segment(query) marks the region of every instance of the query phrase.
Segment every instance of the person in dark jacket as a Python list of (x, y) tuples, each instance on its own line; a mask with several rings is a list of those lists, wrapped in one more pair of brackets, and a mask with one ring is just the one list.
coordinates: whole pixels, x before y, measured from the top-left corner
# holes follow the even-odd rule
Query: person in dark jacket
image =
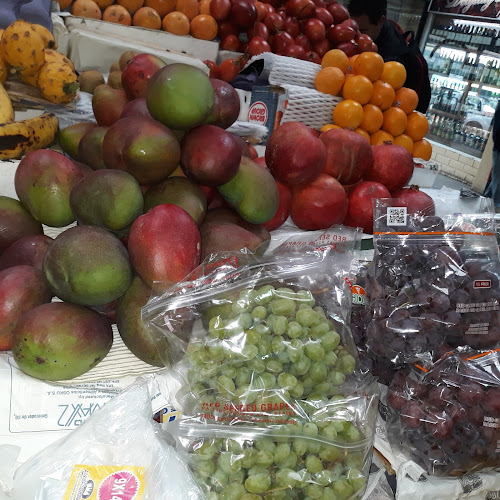
[(383, 57), (384, 61), (397, 61), (403, 64), (407, 72), (407, 78), (404, 86), (411, 88), (416, 91), (419, 97), (418, 111), (425, 113), (429, 105), (431, 94), (431, 90), (427, 64), (415, 41), (405, 39), (397, 24), (386, 18), (387, 0), (350, 0), (348, 7), (351, 18), (357, 22), (361, 33), (368, 34), (378, 47), (378, 53)]
[(484, 195), (493, 199), (497, 212), (500, 212), (500, 101), (499, 99), (495, 112), (493, 120), (493, 128), (492, 132), (493, 136), (493, 151), (491, 175), (485, 190)]
[(50, 15), (51, 9), (51, 0), (0, 0), (0, 28), (4, 29), (17, 20), (22, 19), (28, 22), (40, 24), (46, 27), (47, 29), (52, 30), (52, 24)]

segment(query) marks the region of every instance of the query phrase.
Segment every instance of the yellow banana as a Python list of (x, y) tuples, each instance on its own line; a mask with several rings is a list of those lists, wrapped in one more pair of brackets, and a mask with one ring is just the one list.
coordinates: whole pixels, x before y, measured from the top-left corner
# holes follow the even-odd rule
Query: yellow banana
[(20, 158), (26, 154), (32, 151), (45, 148), (54, 143), (58, 132), (58, 118), (52, 113), (44, 113), (33, 118), (8, 123), (0, 124), (0, 160)]
[(0, 124), (14, 121), (14, 112), (13, 108), (12, 103), (3, 85), (0, 82)]

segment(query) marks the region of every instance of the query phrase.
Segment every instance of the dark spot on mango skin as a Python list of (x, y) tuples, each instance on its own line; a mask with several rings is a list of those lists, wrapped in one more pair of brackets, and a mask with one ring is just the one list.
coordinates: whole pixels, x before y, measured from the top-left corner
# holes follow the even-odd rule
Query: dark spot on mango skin
[(37, 364), (43, 364), (47, 361), (45, 359), (41, 357), (37, 357), (35, 360)]

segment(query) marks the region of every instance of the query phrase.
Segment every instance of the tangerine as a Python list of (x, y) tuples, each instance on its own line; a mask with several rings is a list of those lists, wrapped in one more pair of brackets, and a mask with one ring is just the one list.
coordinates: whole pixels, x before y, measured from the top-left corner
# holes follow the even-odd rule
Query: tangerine
[(369, 142), (370, 142), (370, 135), (367, 131), (362, 128), (357, 128), (353, 131), (356, 133), (362, 136)]
[(354, 130), (359, 127), (363, 119), (363, 109), (360, 103), (350, 99), (346, 99), (336, 105), (333, 111), (333, 120), (335, 124), (342, 128), (349, 128)]
[(210, 13), (210, 6), (211, 0), (201, 0), (199, 5), (200, 7), (200, 14), (208, 15), (212, 15)]
[(337, 67), (331, 66), (321, 68), (316, 75), (315, 80), (315, 88), (320, 92), (327, 94), (333, 95), (337, 95), (341, 90), (345, 80), (345, 76), (341, 69)]
[(343, 51), (339, 49), (332, 49), (325, 53), (321, 61), (321, 65), (323, 68), (328, 67), (335, 67), (340, 69), (345, 74), (349, 65), (349, 59)]
[(404, 131), (405, 135), (406, 134), (415, 142), (422, 140), (426, 134), (428, 130), (429, 126), (427, 119), (424, 114), (414, 111), (407, 116), (407, 125)]
[(394, 137), (386, 131), (380, 130), (370, 135), (370, 143), (372, 146), (376, 145), (380, 145), (385, 143), (388, 142), (392, 143), (394, 141)]
[(157, 12), (162, 19), (166, 16), (165, 15), (171, 12), (175, 9), (176, 4), (176, 0), (145, 0), (144, 6), (152, 8)]
[(383, 112), (383, 123), (381, 128), (395, 137), (401, 135), (405, 131), (407, 124), (407, 118), (406, 114), (402, 109), (395, 107), (391, 107)]
[(189, 20), (186, 15), (182, 13), (177, 11), (173, 11), (168, 14), (163, 18), (162, 22), (162, 26), (163, 30), (169, 32), (173, 34), (182, 36), (189, 34), (190, 24)]
[(111, 22), (127, 26), (130, 26), (132, 23), (132, 19), (129, 13), (123, 6), (117, 5), (111, 5), (105, 9), (101, 18), (105, 21)]
[(349, 63), (348, 67), (346, 71), (347, 74), (353, 73), (353, 67), (354, 63), (357, 58), (359, 54), (355, 54), (349, 58)]
[(430, 160), (432, 153), (432, 145), (426, 139), (422, 139), (413, 143), (413, 151), (412, 153), (414, 158), (420, 158), (426, 161)]
[(370, 103), (375, 105), (379, 107), (383, 112), (390, 107), (394, 101), (395, 97), (395, 92), (391, 85), (386, 82), (380, 81), (382, 80), (378, 80), (373, 83), (373, 94)]
[(110, 6), (113, 5), (114, 1), (115, 0), (94, 0), (97, 5), (98, 5), (100, 9), (105, 9)]
[(344, 99), (351, 99), (356, 101), (363, 105), (368, 103), (372, 97), (373, 91), (373, 84), (366, 76), (362, 75), (348, 75), (345, 81), (343, 88), (343, 95)]
[(404, 111), (407, 115), (413, 112), (416, 108), (418, 104), (418, 95), (413, 89), (402, 87), (396, 91), (395, 95), (395, 99), (392, 106), (398, 107)]
[(190, 22), (195, 17), (200, 14), (200, 9), (199, 4), (197, 0), (176, 0), (176, 10), (186, 15)]
[(322, 133), (332, 129), (338, 129), (342, 128), (337, 125), (331, 124), (327, 124), (322, 127), (321, 126), (320, 132), (322, 132)]
[(132, 15), (140, 8), (143, 7), (144, 1), (145, 0), (116, 0), (116, 3), (126, 8), (128, 12)]
[(405, 83), (407, 74), (404, 65), (396, 61), (389, 61), (384, 64), (383, 71), (380, 79), (388, 83), (396, 90), (400, 89)]
[(368, 133), (372, 134), (379, 130), (381, 127), (384, 119), (383, 114), (379, 107), (378, 107), (373, 104), (367, 104), (363, 106), (364, 117), (363, 115), (363, 120), (360, 126), (364, 130)]
[(400, 135), (396, 137), (394, 137), (394, 144), (399, 145), (403, 147), (411, 154), (413, 153), (414, 144), (412, 139), (407, 135), (403, 133), (403, 134)]
[(372, 83), (380, 79), (384, 69), (384, 61), (382, 57), (379, 53), (373, 52), (363, 52), (354, 60), (353, 65), (353, 73), (359, 75), (363, 75), (367, 77)]
[(216, 20), (210, 15), (205, 14), (201, 14), (196, 16), (191, 20), (190, 25), (190, 34), (195, 38), (205, 40), (212, 40), (216, 37), (217, 33), (218, 27)]
[(101, 11), (98, 6), (94, 1), (90, 0), (76, 0), (73, 4), (71, 8), (71, 14), (75, 16), (90, 18), (92, 18), (100, 20), (102, 17)]
[(132, 21), (134, 26), (138, 26), (151, 29), (157, 30), (161, 29), (162, 21), (158, 13), (153, 9), (149, 7), (142, 7), (137, 10), (133, 16), (133, 20)]

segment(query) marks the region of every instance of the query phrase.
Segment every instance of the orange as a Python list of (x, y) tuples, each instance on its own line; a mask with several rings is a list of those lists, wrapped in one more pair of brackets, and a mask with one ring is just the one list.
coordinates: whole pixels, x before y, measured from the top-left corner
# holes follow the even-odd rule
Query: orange
[(110, 6), (114, 3), (114, 0), (94, 0), (97, 5), (98, 5), (100, 9), (105, 9)]
[(380, 79), (384, 68), (384, 62), (382, 57), (378, 53), (372, 52), (363, 52), (356, 58), (353, 64), (353, 73), (359, 75), (363, 75), (370, 79), (370, 81), (374, 82)]
[(355, 54), (349, 58), (349, 63), (346, 73), (353, 73), (353, 67), (354, 63), (357, 58), (359, 54)]
[(351, 99), (356, 101), (363, 105), (369, 102), (372, 96), (373, 92), (373, 85), (371, 81), (365, 76), (361, 75), (347, 75), (343, 88), (343, 95), (344, 99)]
[(178, 35), (185, 35), (189, 34), (190, 25), (189, 20), (186, 15), (182, 13), (177, 11), (173, 11), (168, 14), (163, 18), (162, 25), (163, 30)]
[(200, 14), (211, 15), (210, 12), (210, 6), (211, 0), (201, 0), (199, 4), (200, 8)]
[(391, 106), (395, 99), (395, 92), (391, 85), (387, 83), (380, 80), (373, 83), (373, 94), (370, 103), (376, 105), (383, 111), (387, 109)]
[(200, 14), (200, 10), (199, 5), (197, 0), (176, 0), (176, 10), (186, 15), (190, 21), (195, 17)]
[(353, 131), (356, 133), (362, 136), (369, 142), (370, 142), (370, 134), (365, 130), (361, 128), (357, 128)]
[(360, 127), (371, 135), (381, 128), (383, 121), (383, 114), (381, 110), (376, 106), (372, 104), (367, 104), (363, 106), (364, 117)]
[(71, 8), (71, 14), (75, 16), (98, 19), (100, 20), (102, 17), (101, 11), (98, 6), (94, 1), (90, 0), (76, 0), (73, 4)]
[(380, 130), (370, 135), (370, 142), (371, 146), (384, 144), (386, 142), (391, 142), (391, 144), (394, 140), (394, 137), (390, 134), (382, 130)]
[(413, 147), (413, 154), (412, 152), (414, 158), (420, 158), (426, 161), (430, 160), (432, 153), (432, 147), (430, 143), (426, 139), (422, 139), (422, 140), (414, 142)]
[(429, 126), (427, 119), (423, 113), (415, 111), (408, 115), (406, 128), (403, 132), (406, 134), (415, 142), (422, 140), (426, 134), (428, 130)]
[(175, 9), (176, 0), (145, 0), (144, 6), (152, 8), (156, 11), (163, 20), (164, 16)]
[(130, 15), (128, 11), (122, 6), (118, 5), (111, 5), (105, 9), (101, 18), (105, 21), (111, 22), (127, 26), (129, 26), (133, 23)]
[(406, 70), (404, 66), (400, 63), (396, 61), (389, 61), (384, 64), (382, 75), (380, 79), (388, 83), (396, 90), (400, 89), (404, 85), (406, 78)]
[(321, 132), (325, 132), (331, 129), (340, 129), (341, 127), (337, 126), (339, 125), (329, 124), (325, 124), (320, 130)]
[(398, 107), (404, 111), (407, 115), (414, 111), (418, 104), (418, 95), (413, 89), (402, 87), (396, 91), (395, 95), (395, 99), (392, 106)]
[(337, 95), (341, 90), (345, 80), (345, 76), (341, 69), (337, 67), (331, 66), (320, 69), (315, 78), (315, 88), (320, 92), (327, 94), (333, 95)]
[(144, 2), (144, 0), (116, 0), (116, 3), (126, 8), (131, 15), (133, 15), (137, 10), (143, 6)]
[(153, 9), (149, 7), (142, 7), (136, 11), (133, 17), (133, 26), (139, 26), (145, 28), (153, 29), (157, 30), (161, 29), (162, 21), (158, 13)]
[(412, 139), (407, 135), (406, 134), (402, 134), (394, 138), (394, 144), (399, 145), (405, 148), (411, 155), (413, 152), (414, 144)]
[(336, 67), (342, 70), (345, 74), (349, 65), (349, 59), (343, 51), (339, 49), (332, 49), (325, 53), (322, 59), (321, 64), (322, 68), (329, 67)]
[(190, 34), (194, 37), (198, 39), (207, 40), (212, 40), (217, 36), (218, 26), (216, 21), (211, 15), (201, 14), (192, 19), (190, 23)]
[(353, 100), (348, 99), (342, 101), (336, 105), (333, 111), (333, 120), (335, 124), (342, 128), (346, 128), (355, 129), (359, 127), (363, 119), (363, 109), (360, 103)]
[(383, 123), (381, 129), (395, 136), (401, 135), (405, 131), (407, 124), (407, 118), (406, 114), (401, 108), (391, 107), (383, 112)]

